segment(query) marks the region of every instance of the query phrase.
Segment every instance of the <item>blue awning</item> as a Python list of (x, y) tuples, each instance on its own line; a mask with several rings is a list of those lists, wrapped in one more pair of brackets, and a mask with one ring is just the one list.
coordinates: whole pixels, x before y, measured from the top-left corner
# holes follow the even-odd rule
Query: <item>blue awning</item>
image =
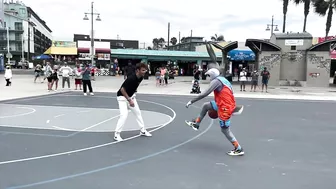
[(255, 53), (253, 51), (249, 50), (242, 50), (234, 49), (236, 50), (231, 50), (228, 54), (228, 55), (230, 58), (230, 60), (235, 61), (255, 61)]
[(32, 57), (33, 60), (36, 60), (34, 59), (39, 60), (43, 60), (52, 59), (53, 57), (49, 55), (42, 54), (42, 55)]

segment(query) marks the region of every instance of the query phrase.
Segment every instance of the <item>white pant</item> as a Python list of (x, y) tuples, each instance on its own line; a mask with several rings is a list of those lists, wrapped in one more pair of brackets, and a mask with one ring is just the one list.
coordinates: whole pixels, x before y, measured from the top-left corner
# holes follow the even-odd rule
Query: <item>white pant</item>
[(120, 117), (117, 123), (116, 129), (115, 133), (120, 133), (122, 130), (125, 124), (126, 120), (128, 116), (129, 108), (136, 117), (136, 120), (139, 126), (142, 131), (144, 130), (144, 122), (138, 104), (134, 95), (132, 98), (132, 99), (134, 103), (134, 107), (131, 107), (129, 103), (125, 97), (123, 96), (118, 96), (117, 99), (119, 107), (120, 113)]

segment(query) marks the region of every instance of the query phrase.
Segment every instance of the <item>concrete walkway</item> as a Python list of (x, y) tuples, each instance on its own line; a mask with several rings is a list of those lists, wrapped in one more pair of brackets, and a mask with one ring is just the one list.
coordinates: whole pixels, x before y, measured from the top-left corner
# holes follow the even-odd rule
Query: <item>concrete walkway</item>
[[(250, 92), (250, 86), (246, 85), (246, 92), (241, 92), (239, 86), (240, 85), (234, 85), (235, 96), (243, 98), (282, 99), (320, 100), (331, 100), (336, 101), (336, 88), (306, 88), (284, 87), (270, 87), (269, 93), (261, 93), (259, 88), (257, 92)], [(47, 92), (47, 83), (33, 82), (33, 75), (14, 75), (12, 86), (8, 87), (5, 87), (5, 80), (0, 78), (0, 100), (4, 100), (50, 94), (51, 93), (60, 93), (69, 91), (68, 89), (62, 90), (61, 87), (61, 82), (59, 82), (59, 90), (56, 92)], [(169, 80), (170, 84), (167, 86), (156, 87), (154, 77), (150, 77), (149, 80), (144, 80), (138, 90), (138, 93), (151, 94), (187, 95), (196, 95), (194, 94), (190, 94), (192, 77), (177, 77), (173, 80)], [(96, 81), (92, 81), (94, 92), (116, 92), (123, 81), (123, 76), (115, 77), (105, 76), (96, 77)], [(201, 91), (207, 88), (209, 81), (207, 80), (201, 80)], [(74, 80), (71, 80), (71, 90), (74, 90)]]

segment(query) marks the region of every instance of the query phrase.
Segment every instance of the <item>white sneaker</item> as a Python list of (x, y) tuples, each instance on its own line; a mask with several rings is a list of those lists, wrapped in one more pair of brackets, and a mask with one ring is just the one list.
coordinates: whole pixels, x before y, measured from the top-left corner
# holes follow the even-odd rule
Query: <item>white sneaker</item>
[(84, 96), (87, 96), (87, 93), (84, 93)]
[(115, 134), (114, 136), (114, 140), (119, 141), (119, 142), (123, 141), (123, 138), (121, 138), (120, 134)]
[(140, 135), (150, 137), (152, 136), (152, 134), (146, 130), (141, 130), (140, 133)]
[(232, 150), (226, 153), (229, 155), (232, 156), (240, 156), (244, 155), (244, 152), (242, 148), (240, 150), (236, 149)]
[(91, 96), (94, 96), (94, 93), (90, 93)]

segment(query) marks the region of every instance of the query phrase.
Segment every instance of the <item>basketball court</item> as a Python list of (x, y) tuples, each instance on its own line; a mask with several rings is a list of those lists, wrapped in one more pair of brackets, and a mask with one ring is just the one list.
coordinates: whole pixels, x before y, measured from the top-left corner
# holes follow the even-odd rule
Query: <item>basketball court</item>
[(232, 157), (225, 154), (233, 148), (221, 132), (217, 120), (205, 118), (198, 132), (185, 125), (184, 120), (197, 116), (202, 104), (210, 98), (198, 102), (187, 109), (184, 105), (192, 98), (187, 96), (137, 95), (138, 102), (147, 128), (154, 135), (150, 137), (139, 136), (138, 125), (130, 112), (122, 137), (127, 140), (120, 142), (115, 142), (112, 137), (119, 115), (117, 102), (114, 93), (97, 93), (93, 96), (85, 96), (77, 92), (65, 93), (4, 101), (0, 102), (0, 188), (7, 189), (31, 188), (42, 189), (78, 188), (85, 189), (98, 188), (147, 189), (228, 188), (246, 189), (247, 188), (272, 189), (294, 188), (292, 189), (334, 188), (334, 178), (336, 174), (336, 153), (333, 149), (336, 142), (336, 119), (334, 115), (335, 102), (292, 101), (288, 100), (237, 99), (237, 104), (244, 104), (244, 112), (240, 115), (232, 118), (232, 130), (244, 149), (246, 155), (239, 157)]

